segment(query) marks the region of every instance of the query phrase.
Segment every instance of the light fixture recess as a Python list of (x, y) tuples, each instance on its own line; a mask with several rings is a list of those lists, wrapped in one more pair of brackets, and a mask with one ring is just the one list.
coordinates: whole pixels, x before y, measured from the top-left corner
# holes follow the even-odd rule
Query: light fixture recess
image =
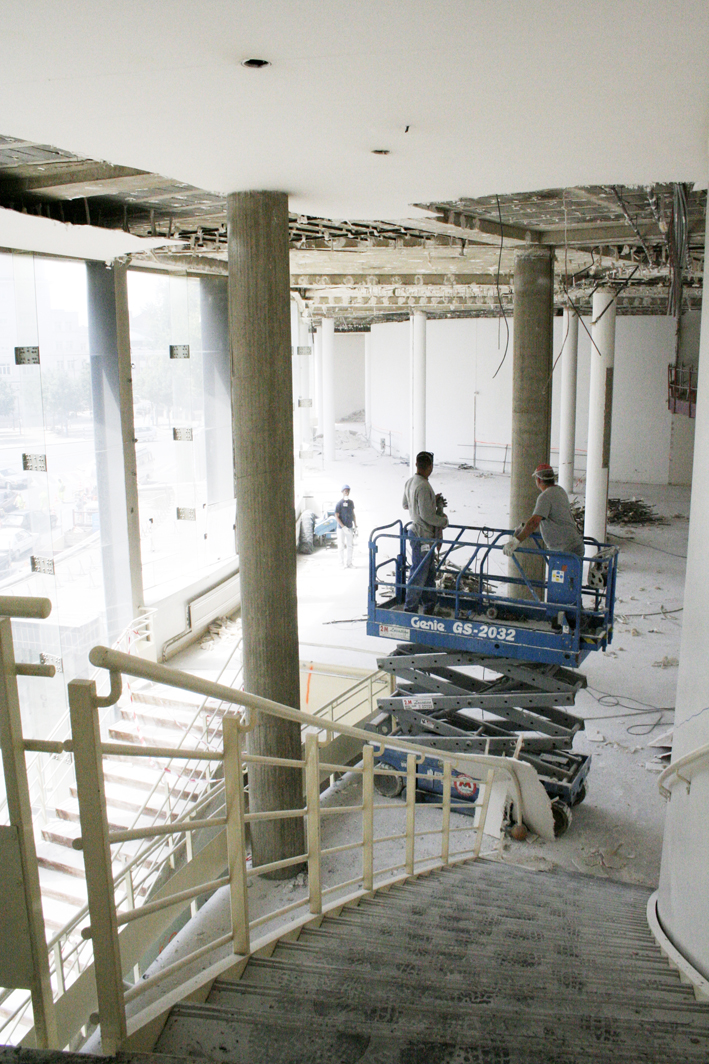
[(261, 69), (271, 65), (268, 60), (256, 58), (246, 58), (241, 61), (241, 65), (249, 69)]

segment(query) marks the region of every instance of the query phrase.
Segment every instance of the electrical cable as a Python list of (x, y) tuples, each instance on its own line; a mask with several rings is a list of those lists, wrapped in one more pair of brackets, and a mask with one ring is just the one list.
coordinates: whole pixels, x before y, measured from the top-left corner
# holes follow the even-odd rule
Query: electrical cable
[[(665, 713), (674, 713), (675, 706), (659, 707), (628, 696), (625, 702), (621, 697), (590, 687), (585, 688), (592, 698), (605, 708), (621, 707), (627, 711), (625, 713), (583, 718), (587, 721), (612, 720), (625, 718), (629, 716), (649, 716), (657, 713), (657, 719), (647, 724), (633, 724), (626, 727), (626, 733), (640, 737), (650, 734), (658, 727), (664, 723), (670, 723), (663, 719)], [(636, 702), (636, 706), (629, 705)]]
[(504, 242), (504, 237), (503, 226), (499, 196), (496, 194), (496, 199), (500, 228), (500, 242), (496, 278), (496, 288), (499, 306), (505, 323), (506, 331), (506, 344), (503, 356), (492, 378), (494, 380), (499, 372), (506, 358), (509, 346), (510, 334), (509, 325), (501, 297), (500, 284), (500, 279), (501, 261)]

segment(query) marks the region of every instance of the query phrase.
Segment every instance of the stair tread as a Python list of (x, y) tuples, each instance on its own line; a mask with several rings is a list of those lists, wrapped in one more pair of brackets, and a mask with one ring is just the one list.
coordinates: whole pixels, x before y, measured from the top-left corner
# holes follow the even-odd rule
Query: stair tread
[[(467, 974), (455, 979), (433, 977), (427, 980), (424, 973), (414, 977), (396, 974), (396, 990), (392, 994), (388, 972), (361, 972), (347, 966), (329, 967), (300, 963), (296, 965), (272, 959), (264, 960), (251, 958), (240, 980), (231, 982), (220, 978), (214, 984), (208, 1000), (212, 1004), (242, 986), (256, 992), (264, 991), (326, 995), (331, 992), (356, 1000), (370, 999), (377, 988), (380, 1000), (395, 1000), (397, 1004), (417, 1004), (422, 1000), (443, 1009), (467, 1006), (521, 1008), (531, 1003), (537, 992), (537, 986), (516, 986), (513, 993), (498, 985), (475, 986)], [(584, 991), (586, 1002), (592, 1000), (595, 1007), (610, 1010), (610, 1015), (617, 1015), (619, 1009), (631, 1015), (647, 1015), (647, 999), (644, 992), (635, 1002), (629, 1000), (627, 992), (614, 988), (593, 991), (586, 987)], [(699, 1018), (709, 1029), (709, 1015), (706, 1007), (696, 1002), (690, 989), (681, 985), (676, 991), (656, 994), (666, 1013), (676, 1007), (690, 1023)]]
[[(311, 1014), (280, 1018), (277, 1027), (270, 1016), (240, 1016), (238, 1024), (232, 1011), (208, 1005), (180, 1005), (173, 1009), (155, 1049), (158, 1053), (175, 1052), (229, 1062), (262, 1061), (279, 1064), (284, 1061), (304, 1061), (303, 1037), (307, 1038), (307, 1062), (346, 1061), (374, 1064), (463, 1060), (512, 1064), (583, 1064), (594, 1059), (607, 1062), (632, 1061), (636, 1064), (665, 1062), (677, 1050), (676, 1036), (661, 1037), (652, 1029), (652, 1045), (647, 1055), (639, 1051), (638, 1036), (644, 1029), (642, 1024), (625, 1024), (621, 1021), (590, 1019), (587, 1025), (572, 1016), (549, 1023), (525, 1011), (523, 1020), (502, 1030), (490, 1027), (487, 1021), (476, 1023), (467, 1018), (466, 1029), (460, 1032), (432, 1028), (391, 1030), (381, 1018), (392, 1012), (387, 1002), (374, 1006), (366, 1022), (344, 1021), (339, 1029), (334, 1028), (331, 1015), (321, 1020)], [(706, 1046), (699, 1037), (695, 1044), (683, 1045), (682, 1061), (706, 1061)], [(555, 1052), (550, 1057), (550, 1036), (554, 1038)]]

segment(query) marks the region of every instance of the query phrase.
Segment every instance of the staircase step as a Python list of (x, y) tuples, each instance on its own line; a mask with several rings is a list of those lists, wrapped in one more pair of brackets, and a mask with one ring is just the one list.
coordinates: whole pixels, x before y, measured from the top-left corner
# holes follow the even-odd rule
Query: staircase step
[[(85, 884), (83, 880), (83, 864), (81, 878), (73, 873), (67, 873), (52, 867), (40, 865), (39, 876), (42, 899), (51, 899), (60, 901), (71, 906), (77, 910), (83, 908), (87, 903), (87, 894)], [(82, 854), (77, 854), (80, 859)]]
[(123, 720), (136, 720), (149, 727), (172, 730), (178, 730), (182, 732), (193, 731), (196, 741), (198, 737), (203, 737), (206, 725), (209, 738), (213, 740), (222, 734), (221, 720), (223, 715), (216, 716), (201, 712), (196, 717), (197, 707), (193, 710), (158, 704), (134, 701), (119, 707)]
[(193, 749), (196, 744), (192, 741), (184, 743), (185, 733), (177, 729), (157, 728), (139, 724), (132, 720), (120, 720), (108, 725), (108, 732), (111, 740), (123, 743), (131, 743), (139, 747), (143, 745), (173, 748), (178, 748), (181, 744), (187, 749)]
[[(385, 1001), (371, 1007), (364, 1022), (348, 1015), (347, 1002), (341, 1002), (342, 1011), (336, 1023), (331, 1015), (323, 1019), (313, 1014), (286, 1016), (241, 1015), (232, 1010), (208, 1005), (180, 1005), (173, 1009), (156, 1047), (157, 1052), (180, 1054), (239, 1064), (261, 1061), (278, 1064), (341, 1062), (364, 1064), (415, 1064), (466, 1061), (484, 1064), (584, 1064), (597, 1061), (606, 1064), (666, 1064), (667, 1060), (676, 1060), (676, 1043), (672, 1037), (665, 1038), (641, 1025), (581, 1016), (557, 1017), (550, 1023), (527, 1012), (504, 1030), (491, 1026), (488, 1018), (477, 1023), (471, 1022), (450, 1026), (425, 1023), (413, 1030), (400, 1020), (396, 1007)], [(706, 1047), (698, 1036), (695, 1044), (683, 1045), (682, 1064), (706, 1063)], [(648, 1053), (639, 1051), (639, 1038), (652, 1037)], [(550, 1053), (550, 1039), (558, 1049)]]
[[(392, 996), (390, 977), (386, 972), (362, 972), (344, 965), (322, 965), (303, 961), (283, 960), (273, 956), (269, 958), (251, 958), (238, 984), (224, 979), (217, 980), (210, 995), (209, 1002), (215, 1004), (231, 985), (247, 985), (291, 992), (305, 986), (313, 996), (328, 993), (336, 983), (339, 993), (354, 1000), (386, 1000)], [(437, 972), (427, 977), (425, 970), (414, 977), (396, 973), (396, 1003), (417, 1004), (423, 1000), (426, 1004), (441, 1003), (443, 1007), (470, 1005), (494, 1008), (511, 1005), (516, 1010), (532, 1005), (538, 992), (537, 983), (526, 987), (515, 985), (510, 990), (498, 985), (479, 987), (472, 985), (468, 973), (452, 969), (441, 978)], [(661, 1005), (663, 1011), (658, 1011), (658, 1019), (676, 1009), (692, 1023), (699, 1021), (703, 1025), (709, 1023), (708, 1009), (695, 1001), (691, 988), (680, 984), (665, 991), (655, 991), (651, 1005)], [(640, 1015), (650, 1017), (646, 996), (634, 1003), (621, 989), (611, 986), (596, 993), (588, 988), (583, 992), (587, 1001), (592, 999), (600, 1013), (629, 1018)]]
[[(176, 819), (190, 812), (194, 802), (170, 795), (170, 803), (168, 807), (167, 792), (157, 792), (148, 798), (150, 792), (140, 791), (136, 792), (134, 788), (112, 783), (105, 783), (106, 804), (109, 810), (109, 822), (111, 818), (111, 810), (126, 810), (135, 814), (142, 811), (142, 815), (151, 818), (157, 818), (162, 822)], [(70, 786), (70, 793), (73, 799), (77, 801), (77, 786)], [(66, 801), (62, 807), (68, 807)]]
[[(199, 792), (204, 785), (208, 767), (214, 772), (216, 765), (205, 762), (174, 760), (168, 764), (167, 759), (158, 761), (135, 754), (135, 758), (128, 755), (110, 755), (104, 758), (104, 778), (113, 782), (124, 783), (145, 790), (151, 790), (157, 782), (161, 789), (169, 789), (179, 795), (183, 789), (188, 795), (191, 789)], [(144, 744), (136, 743), (136, 748)]]
[[(485, 946), (491, 947), (494, 940), (486, 928), (470, 928), (464, 917), (456, 922), (456, 926), (439, 927), (432, 918), (423, 925), (406, 927), (389, 923), (384, 927), (375, 915), (364, 913), (351, 913), (335, 918), (328, 918), (317, 932), (305, 929), (299, 941), (307, 944), (312, 938), (325, 936), (346, 942), (352, 935), (352, 929), (364, 931), (370, 928), (394, 950), (406, 951), (407, 947), (418, 950), (435, 948), (442, 952), (455, 952), (460, 943), (465, 943), (466, 948)], [(597, 957), (626, 957), (644, 967), (661, 967), (667, 963), (654, 941), (633, 942), (623, 939), (616, 943), (598, 944), (597, 934), (589, 928), (572, 937), (566, 937), (560, 928), (561, 940), (552, 942), (554, 955), (572, 957), (590, 953)], [(530, 953), (548, 950), (550, 936), (546, 936), (532, 923), (507, 917), (498, 937), (504, 945), (514, 940), (520, 951)]]
[[(583, 959), (549, 955), (541, 965), (538, 954), (529, 955), (510, 948), (501, 956), (493, 951), (486, 952), (484, 944), (443, 954), (427, 948), (405, 952), (392, 949), (384, 939), (377, 948), (374, 943), (360, 944), (338, 942), (335, 949), (331, 943), (280, 943), (272, 955), (277, 959), (292, 958), (297, 964), (304, 954), (309, 963), (342, 964), (368, 972), (386, 972), (394, 982), (402, 974), (424, 979), (430, 971), (442, 980), (450, 970), (465, 971), (470, 985), (480, 989), (515, 984), (521, 987), (537, 986), (541, 977), (551, 973), (559, 986), (570, 991), (608, 989), (608, 969), (591, 967), (589, 959), (583, 966)], [(679, 985), (676, 975), (666, 964), (645, 971), (631, 961), (622, 965), (615, 960), (612, 966), (614, 985), (626, 994), (637, 991), (644, 995), (655, 990), (670, 989)]]

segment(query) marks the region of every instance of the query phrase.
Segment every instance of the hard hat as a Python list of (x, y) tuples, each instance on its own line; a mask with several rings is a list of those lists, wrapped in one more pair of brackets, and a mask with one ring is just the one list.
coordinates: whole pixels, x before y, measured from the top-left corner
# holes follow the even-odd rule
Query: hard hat
[(552, 466), (547, 463), (540, 463), (533, 472), (532, 476), (543, 481), (555, 480), (555, 474)]
[(341, 491), (350, 490), (350, 485), (348, 484), (344, 484), (341, 489)]

